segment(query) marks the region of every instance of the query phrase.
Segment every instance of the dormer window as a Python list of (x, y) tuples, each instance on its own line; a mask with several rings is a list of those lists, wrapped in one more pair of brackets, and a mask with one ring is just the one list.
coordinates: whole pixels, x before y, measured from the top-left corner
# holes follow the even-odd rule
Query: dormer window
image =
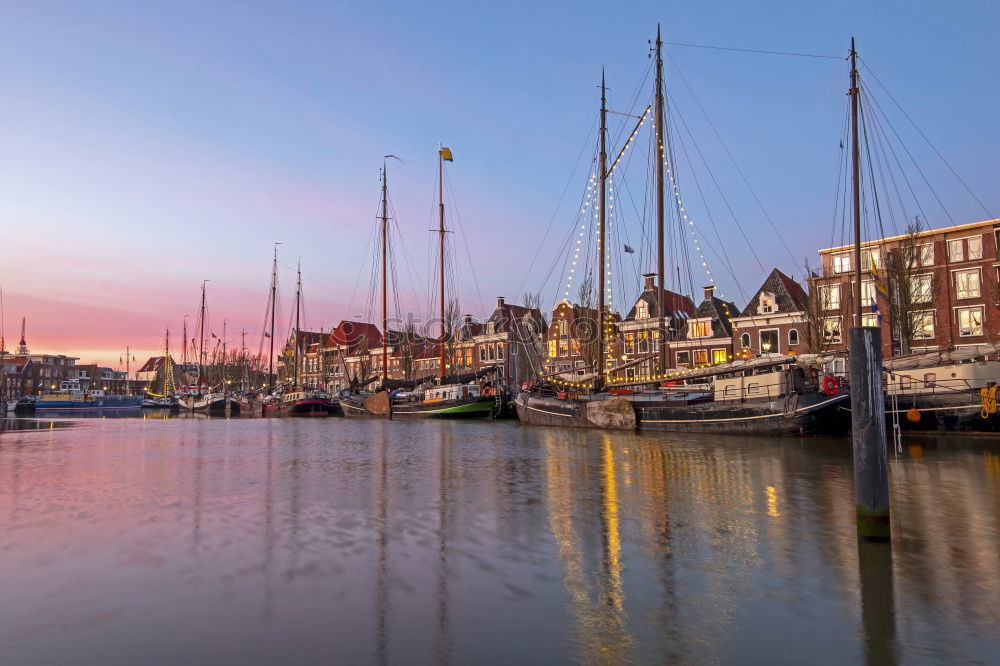
[(706, 318), (704, 319), (689, 319), (688, 338), (690, 339), (711, 337), (712, 333), (711, 319)]
[(638, 301), (636, 308), (636, 320), (644, 320), (649, 318), (649, 311), (648, 304), (644, 301)]
[(758, 312), (760, 314), (768, 314), (777, 312), (778, 308), (775, 296), (773, 293), (766, 292), (762, 292), (759, 299)]
[(488, 321), (486, 327), (487, 331), (485, 331), (489, 334), (493, 334), (495, 331), (495, 323), (492, 321)]

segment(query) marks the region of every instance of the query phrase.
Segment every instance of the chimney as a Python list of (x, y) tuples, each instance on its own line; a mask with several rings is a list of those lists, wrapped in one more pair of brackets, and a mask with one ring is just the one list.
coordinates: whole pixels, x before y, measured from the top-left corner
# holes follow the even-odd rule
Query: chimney
[(655, 289), (655, 280), (656, 274), (648, 273), (643, 275), (645, 280), (644, 285), (644, 290), (651, 290)]
[(502, 297), (497, 297), (497, 307), (498, 309), (502, 309), (504, 307), (505, 303), (505, 297), (501, 296)]
[(465, 324), (468, 326), (472, 324), (472, 318), (471, 314), (465, 314), (464, 317)]
[(714, 293), (715, 285), (704, 286), (704, 299), (708, 301), (712, 300), (714, 297)]

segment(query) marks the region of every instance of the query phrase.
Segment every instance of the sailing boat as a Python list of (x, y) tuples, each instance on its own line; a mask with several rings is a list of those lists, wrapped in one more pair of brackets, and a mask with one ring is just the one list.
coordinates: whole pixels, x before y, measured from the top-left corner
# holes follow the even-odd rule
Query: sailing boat
[(161, 409), (178, 410), (180, 406), (175, 394), (177, 390), (173, 372), (174, 364), (169, 348), (169, 328), (165, 331), (164, 342), (164, 353), (160, 370), (157, 374), (162, 377), (157, 388), (159, 392), (153, 391), (152, 387), (146, 390), (146, 395), (142, 401), (142, 407), (146, 409)]
[(458, 332), (447, 330), (445, 306), (446, 302), (445, 273), (445, 209), (443, 201), (443, 170), (445, 161), (453, 162), (453, 153), (448, 147), (440, 146), (438, 152), (438, 198), (439, 314), (441, 325), (441, 336), (439, 342), (439, 371), (438, 384), (430, 388), (404, 393), (389, 390), (387, 345), (389, 336), (387, 311), (388, 289), (387, 281), (388, 235), (387, 175), (385, 163), (382, 171), (381, 230), (381, 303), (382, 309), (381, 390), (373, 394), (349, 394), (342, 402), (345, 416), (361, 416), (385, 418), (469, 418), (490, 416), (496, 405), (496, 398), (482, 395), (478, 383), (445, 383), (448, 369), (446, 350), (449, 336)]
[[(297, 282), (295, 308), (295, 326), (292, 333), (293, 349), (293, 382), (287, 389), (265, 401), (263, 405), (264, 416), (328, 416), (337, 413), (338, 403), (322, 390), (307, 388), (300, 386), (300, 371), (301, 367), (300, 356), (301, 339), (300, 331), (301, 295), (301, 270), (299, 265), (297, 272)], [(271, 339), (273, 340), (274, 323), (272, 315), (271, 330)]]
[[(662, 46), (658, 27), (655, 45), (655, 149), (658, 280), (656, 287), (656, 306), (661, 347), (655, 375), (639, 381), (613, 376), (623, 368), (613, 366), (613, 318), (606, 304), (606, 240), (608, 185), (607, 106), (605, 80), (602, 72), (598, 172), (598, 266), (597, 351), (591, 379), (572, 383), (553, 377), (530, 390), (521, 392), (514, 403), (520, 420), (526, 424), (621, 429), (778, 434), (834, 433), (848, 428), (847, 412), (841, 409), (849, 398), (842, 388), (827, 394), (821, 390), (816, 373), (789, 357), (768, 358), (753, 362), (737, 361), (698, 371), (669, 371), (665, 352), (669, 339), (666, 335), (664, 280), (664, 167), (671, 153), (666, 149)], [(644, 113), (622, 150), (628, 147), (645, 118)], [(664, 386), (665, 381), (683, 385), (678, 389)], [(757, 389), (750, 393), (747, 384)], [(697, 386), (686, 386), (697, 380)]]
[(219, 393), (212, 391), (210, 386), (206, 386), (207, 377), (205, 373), (205, 354), (206, 292), (207, 279), (202, 283), (199, 319), (199, 355), (197, 381), (194, 387), (182, 387), (186, 393), (181, 400), (184, 408), (191, 412), (196, 412), (214, 415), (239, 415), (241, 407), (240, 403), (225, 391), (225, 383), (222, 384), (223, 392)]

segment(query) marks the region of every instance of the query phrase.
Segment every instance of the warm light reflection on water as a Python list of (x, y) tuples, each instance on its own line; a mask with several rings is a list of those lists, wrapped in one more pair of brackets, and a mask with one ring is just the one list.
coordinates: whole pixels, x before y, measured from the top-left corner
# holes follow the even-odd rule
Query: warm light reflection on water
[(882, 663), (990, 662), (1000, 650), (996, 621), (1000, 614), (1000, 445), (966, 438), (912, 439), (892, 462), (893, 548), (856, 544), (849, 445), (842, 441), (627, 435), (522, 427), (515, 423), (403, 422), (328, 420), (85, 420), (78, 427), (4, 431), (0, 436), (0, 590), (0, 664), (399, 663), (592, 663), (705, 662)]

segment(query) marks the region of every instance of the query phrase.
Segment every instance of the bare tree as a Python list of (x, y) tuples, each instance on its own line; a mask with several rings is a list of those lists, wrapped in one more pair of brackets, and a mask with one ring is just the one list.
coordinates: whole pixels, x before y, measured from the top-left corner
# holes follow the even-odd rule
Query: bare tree
[(571, 337), (579, 347), (579, 352), (586, 366), (593, 372), (597, 371), (596, 365), (600, 354), (601, 323), (594, 302), (594, 282), (593, 275), (589, 273), (581, 282), (578, 292), (579, 306), (577, 314), (574, 320)]
[(415, 360), (417, 340), (416, 328), (411, 315), (408, 315), (404, 328), (402, 337), (399, 342), (400, 368), (403, 379), (408, 382), (413, 380), (415, 372)]
[(805, 322), (804, 339), (806, 353), (823, 354), (832, 346), (844, 341), (845, 319), (852, 312), (853, 294), (850, 282), (842, 281), (836, 282), (820, 281), (821, 275), (811, 269), (807, 261), (805, 267), (809, 288), (803, 308)]
[(446, 361), (450, 366), (450, 373), (446, 371), (445, 375), (457, 376), (458, 370), (458, 346), (460, 342), (460, 333), (462, 318), (459, 303), (457, 299), (450, 299), (446, 304), (444, 325), (445, 337)]
[(523, 303), (525, 308), (538, 310), (544, 322), (548, 324), (550, 320), (550, 313), (543, 310), (542, 307), (542, 298), (540, 292), (525, 292), (523, 295)]
[(909, 353), (911, 344), (922, 326), (924, 316), (923, 311), (930, 307), (926, 304), (933, 298), (933, 285), (929, 282), (932, 278), (917, 277), (922, 263), (919, 235), (923, 230), (922, 220), (918, 217), (907, 226), (906, 233), (897, 246), (887, 253), (885, 265), (886, 277), (888, 281), (888, 313), (890, 322), (895, 334), (898, 337), (901, 355)]

